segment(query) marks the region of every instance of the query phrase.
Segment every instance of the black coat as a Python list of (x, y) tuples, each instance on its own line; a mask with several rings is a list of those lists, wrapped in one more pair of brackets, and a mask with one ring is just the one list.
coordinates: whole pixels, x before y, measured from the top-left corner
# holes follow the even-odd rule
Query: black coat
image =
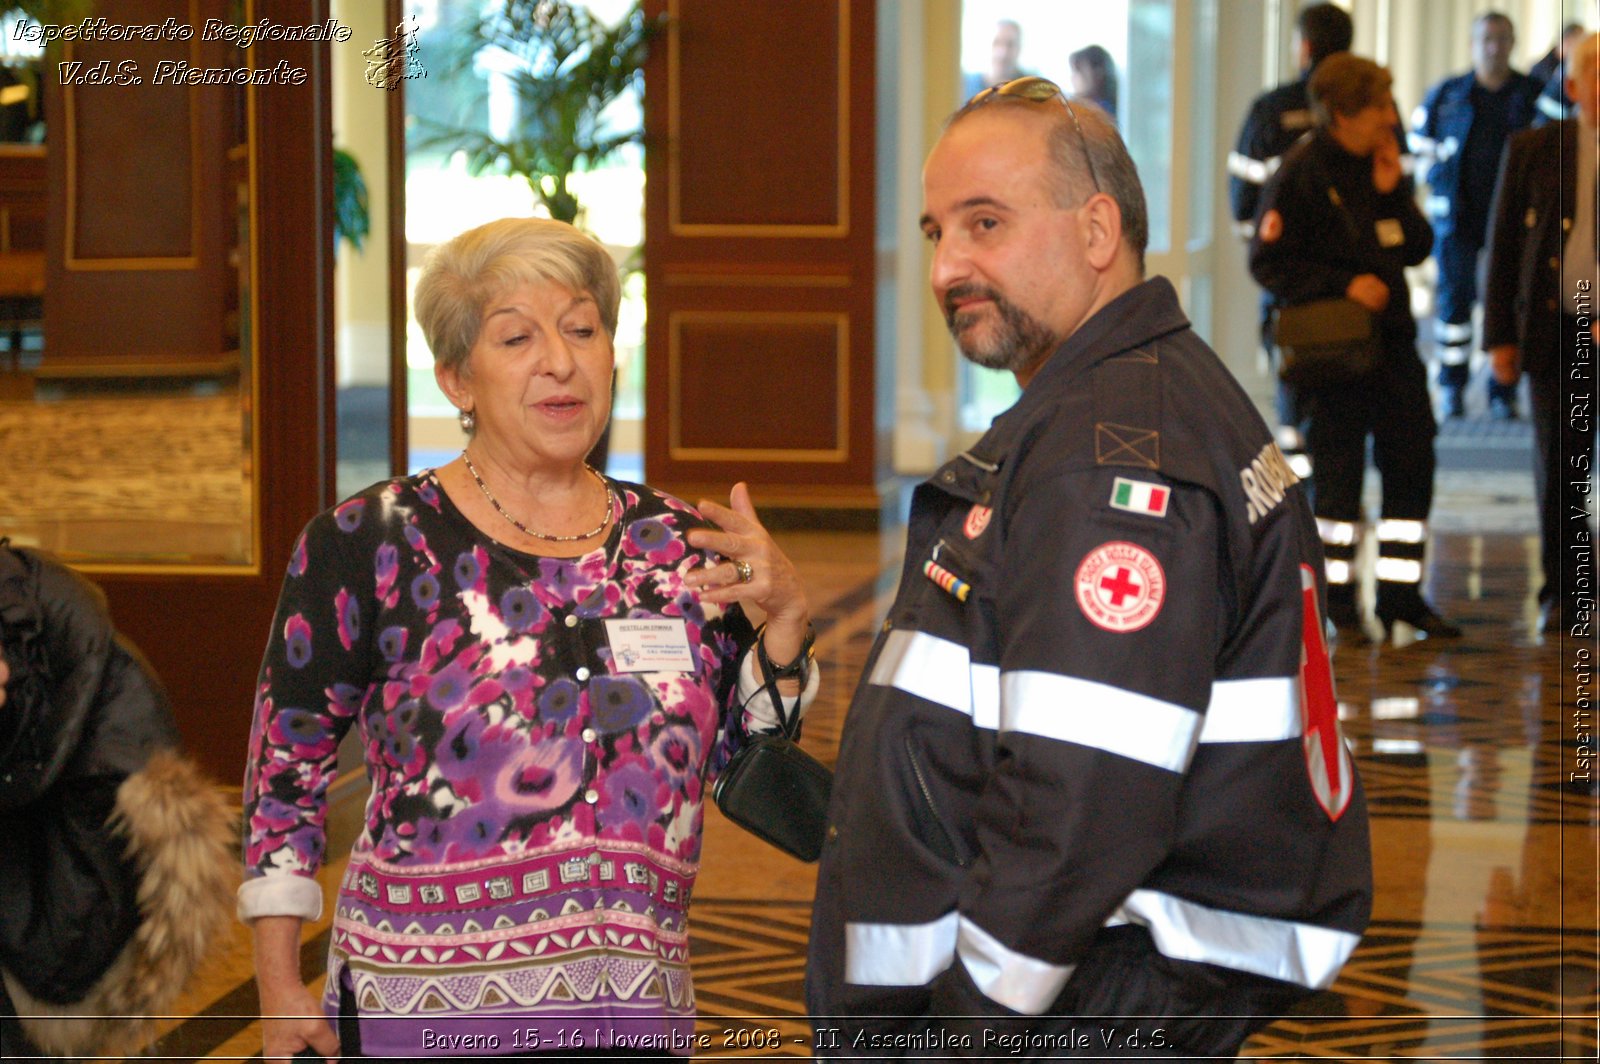
[(1533, 374), (1556, 370), (1560, 350), (1562, 257), (1575, 214), (1579, 121), (1569, 120), (1516, 134), (1509, 143), (1501, 163), (1490, 219), (1483, 324), (1483, 345), (1486, 350), (1509, 343), (1519, 346), (1523, 368)]
[(233, 817), (214, 785), (174, 751), (179, 738), (170, 705), (151, 669), (131, 646), (118, 639), (99, 589), (58, 562), (0, 540), (0, 645), (10, 671), (0, 723), (0, 989), (22, 1017), (23, 1042), (9, 1024), (0, 1024), (0, 1053), (78, 1056), (136, 1047), (146, 1034), (144, 1017), (166, 1012), (226, 921), (231, 900)]

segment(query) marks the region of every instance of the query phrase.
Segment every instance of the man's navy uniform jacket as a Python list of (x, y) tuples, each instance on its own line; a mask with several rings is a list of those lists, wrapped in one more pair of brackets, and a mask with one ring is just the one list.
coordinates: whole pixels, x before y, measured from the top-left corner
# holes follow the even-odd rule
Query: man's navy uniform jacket
[[(1426, 167), (1423, 177), (1432, 191), (1425, 208), (1437, 236), (1442, 237), (1459, 229), (1479, 236), (1489, 208), (1495, 174), (1492, 164), (1481, 175), (1467, 173), (1462, 165), (1475, 114), (1471, 99), (1476, 75), (1470, 71), (1438, 82), (1427, 94), (1413, 116), (1408, 145)], [(1507, 125), (1512, 132), (1528, 127), (1538, 113), (1537, 100), (1543, 85), (1527, 75), (1513, 70), (1503, 91), (1512, 92)], [(1469, 196), (1466, 181), (1480, 180), (1483, 187), (1472, 189)], [(1469, 203), (1476, 205), (1471, 217), (1465, 216)], [(1500, 149), (1496, 148), (1493, 155), (1497, 161)]]
[(1253, 234), (1258, 202), (1262, 188), (1281, 163), (1282, 155), (1314, 126), (1308, 92), (1309, 72), (1296, 81), (1285, 83), (1258, 96), (1252, 105), (1239, 134), (1236, 147), (1228, 156), (1229, 196), (1236, 228), (1245, 239)]
[[(1066, 1012), (1081, 967), (1098, 1015), (1171, 1016), (1175, 1044), (1200, 1046), (1206, 1013), (1270, 1014), (1332, 981), (1368, 924), (1371, 880), (1366, 804), (1337, 723), (1322, 617), (1322, 555), (1312, 512), (1263, 421), (1226, 367), (1192, 330), (1167, 279), (1142, 282), (1101, 309), (1045, 362), (1016, 403), (970, 451), (950, 461), (915, 491), (899, 593), (868, 660), (845, 725), (819, 878), (808, 969), (807, 1003), (817, 1025), (871, 1033), (873, 1047), (892, 1048), (929, 1015), (1036, 1017)], [(1160, 954), (1123, 984), (1091, 972), (1113, 935), (1144, 930)]]

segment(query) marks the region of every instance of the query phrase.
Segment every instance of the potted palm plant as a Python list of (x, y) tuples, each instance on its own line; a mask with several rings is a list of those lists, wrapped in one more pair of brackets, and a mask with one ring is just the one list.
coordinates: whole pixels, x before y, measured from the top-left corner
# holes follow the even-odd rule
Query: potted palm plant
[(595, 167), (625, 145), (642, 139), (642, 129), (612, 129), (603, 114), (627, 89), (639, 87), (650, 42), (662, 28), (662, 20), (646, 18), (637, 1), (614, 26), (595, 18), (585, 5), (564, 0), (509, 0), (468, 23), (466, 31), (456, 36), (456, 53), (447, 60), (461, 74), (481, 63), (485, 50), (503, 60), (496, 67), (508, 79), (516, 104), (516, 121), (503, 135), (460, 120), (421, 119), (421, 147), (464, 152), (470, 173), (503, 172), (523, 177), (553, 218), (580, 226), (584, 212), (569, 182), (572, 174)]

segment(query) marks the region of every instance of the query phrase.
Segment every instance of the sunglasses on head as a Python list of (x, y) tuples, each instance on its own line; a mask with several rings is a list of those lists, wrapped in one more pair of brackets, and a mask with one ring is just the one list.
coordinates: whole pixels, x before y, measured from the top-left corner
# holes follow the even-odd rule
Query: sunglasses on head
[(965, 106), (967, 110), (979, 106), (996, 97), (1006, 97), (1041, 103), (1059, 99), (1064, 104), (1073, 124), (1096, 194), (1103, 191), (1078, 117), (1069, 97), (1053, 81), (1037, 76), (1024, 76), (982, 90), (973, 96)]

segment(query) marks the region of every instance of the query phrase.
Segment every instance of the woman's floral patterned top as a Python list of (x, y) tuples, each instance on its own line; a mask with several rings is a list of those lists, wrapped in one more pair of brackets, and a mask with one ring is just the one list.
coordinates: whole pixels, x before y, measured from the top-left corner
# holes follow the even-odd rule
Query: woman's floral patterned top
[(295, 546), (259, 677), (245, 786), (247, 879), (239, 894), (242, 915), (319, 915), (322, 891), (312, 878), (325, 859), (325, 800), (342, 736), (357, 726), (372, 787), (363, 826), (337, 894), (324, 1003), (337, 1012), (340, 992), (354, 996), (364, 1053), (414, 1056), (605, 1047), (684, 1050), (693, 1020), (686, 914), (699, 859), (703, 795), (747, 733), (738, 664), (755, 636), (741, 611), (703, 604), (682, 577), (708, 560), (684, 536), (705, 521), (693, 508), (644, 486), (614, 482), (616, 522), (603, 548), (569, 560), (526, 555), (489, 540), (458, 511), (431, 472), (376, 485), (311, 521)]

